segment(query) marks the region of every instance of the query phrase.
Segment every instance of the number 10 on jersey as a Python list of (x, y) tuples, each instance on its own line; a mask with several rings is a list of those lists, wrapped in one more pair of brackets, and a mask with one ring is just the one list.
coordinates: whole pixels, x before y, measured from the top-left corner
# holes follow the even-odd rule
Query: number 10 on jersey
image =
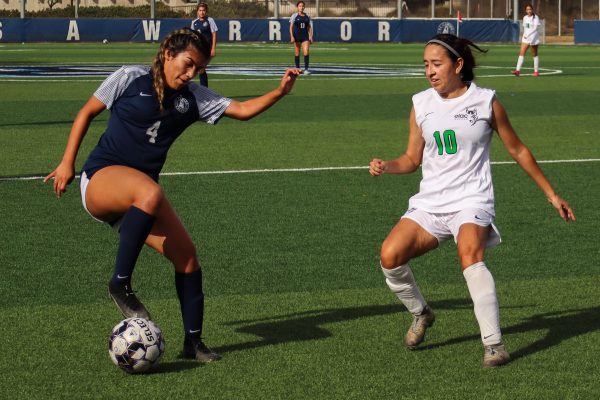
[[(438, 149), (438, 155), (443, 155), (445, 151), (445, 153), (449, 155), (455, 154), (457, 151), (457, 145), (455, 133), (453, 130), (445, 130), (441, 136), (439, 131), (435, 131), (433, 135), (435, 139)], [(443, 140), (441, 139), (443, 135)]]

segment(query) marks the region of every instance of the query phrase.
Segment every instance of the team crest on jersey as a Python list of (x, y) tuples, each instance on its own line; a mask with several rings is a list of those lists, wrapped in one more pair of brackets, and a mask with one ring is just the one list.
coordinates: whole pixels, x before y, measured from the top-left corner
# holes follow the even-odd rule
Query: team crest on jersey
[(454, 115), (454, 119), (457, 120), (468, 120), (468, 122), (472, 125), (474, 125), (478, 120), (478, 116), (477, 109), (475, 108), (471, 108), (471, 109), (467, 107), (464, 113), (459, 113)]
[(181, 95), (175, 99), (174, 105), (176, 110), (183, 114), (184, 113), (188, 111), (189, 107), (189, 101)]
[(468, 117), (469, 122), (472, 126), (473, 125), (477, 122), (478, 118), (477, 110), (476, 108), (470, 109), (467, 107), (465, 111)]

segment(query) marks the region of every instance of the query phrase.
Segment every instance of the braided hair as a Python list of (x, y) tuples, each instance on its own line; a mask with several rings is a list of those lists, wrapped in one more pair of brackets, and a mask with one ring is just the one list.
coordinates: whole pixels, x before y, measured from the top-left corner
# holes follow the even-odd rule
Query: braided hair
[(165, 85), (164, 78), (164, 63), (165, 51), (168, 51), (173, 57), (191, 47), (198, 51), (206, 60), (210, 60), (210, 47), (207, 41), (202, 35), (191, 29), (186, 27), (181, 29), (176, 30), (167, 35), (162, 42), (153, 62), (151, 70), (153, 77), (153, 84), (160, 106), (160, 111), (163, 112), (164, 90)]
[(488, 50), (480, 48), (471, 41), (467, 39), (458, 37), (451, 34), (438, 34), (429, 42), (426, 44), (437, 44), (436, 41), (440, 41), (451, 48), (451, 49), (443, 45), (449, 58), (455, 63), (461, 57), (463, 60), (463, 66), (461, 72), (461, 80), (464, 82), (469, 82), (475, 79), (474, 70), (477, 65), (474, 57), (471, 51), (471, 47), (482, 53), (487, 53)]

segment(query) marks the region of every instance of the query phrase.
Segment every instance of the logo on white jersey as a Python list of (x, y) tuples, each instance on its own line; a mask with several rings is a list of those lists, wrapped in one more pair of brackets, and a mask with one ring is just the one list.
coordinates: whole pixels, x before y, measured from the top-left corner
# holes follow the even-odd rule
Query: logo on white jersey
[(175, 100), (174, 105), (177, 111), (178, 111), (183, 114), (184, 113), (188, 111), (189, 107), (189, 101), (181, 95), (179, 95)]
[(464, 113), (459, 113), (454, 115), (454, 119), (457, 120), (468, 120), (468, 122), (472, 125), (474, 125), (478, 120), (478, 113), (476, 108), (469, 109), (467, 106)]

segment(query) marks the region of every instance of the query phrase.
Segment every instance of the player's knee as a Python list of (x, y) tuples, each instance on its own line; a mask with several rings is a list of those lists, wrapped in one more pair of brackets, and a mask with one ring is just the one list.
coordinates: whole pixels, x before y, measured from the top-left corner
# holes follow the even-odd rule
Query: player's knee
[(397, 247), (384, 242), (382, 246), (380, 254), (380, 258), (381, 266), (386, 269), (392, 269), (397, 267), (407, 262), (408, 261), (401, 251), (399, 251)]
[(135, 205), (139, 208), (150, 214), (155, 215), (159, 208), (164, 198), (164, 194), (163, 190), (160, 185), (156, 184), (151, 185), (147, 185), (138, 192), (135, 201)]
[(466, 246), (467, 247), (459, 249), (458, 254), (462, 269), (464, 269), (469, 266), (479, 262), (483, 261), (483, 257), (484, 255), (482, 251), (474, 247), (470, 247)]

